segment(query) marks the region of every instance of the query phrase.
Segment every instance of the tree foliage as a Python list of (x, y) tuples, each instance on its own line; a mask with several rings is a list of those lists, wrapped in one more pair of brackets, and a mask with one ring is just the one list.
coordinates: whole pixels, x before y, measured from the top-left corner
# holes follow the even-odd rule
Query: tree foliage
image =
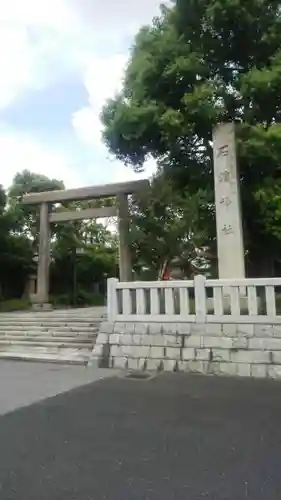
[(19, 296), (23, 294), (28, 274), (31, 272), (32, 264), (32, 251), (30, 242), (24, 234), (14, 234), (11, 230), (13, 226), (13, 218), (10, 212), (6, 211), (7, 196), (2, 186), (0, 186), (0, 299), (14, 295)]
[[(150, 26), (141, 29), (135, 39), (121, 93), (107, 102), (102, 114), (104, 126), (104, 140), (109, 149), (116, 157), (137, 170), (142, 169), (146, 159), (152, 157), (156, 159), (160, 169), (173, 180), (175, 189), (193, 194), (200, 189), (204, 191), (209, 202), (213, 202), (213, 182), (211, 137), (213, 124), (231, 120), (237, 122), (237, 145), (239, 162), (245, 241), (251, 261), (261, 270), (261, 258), (265, 256), (264, 244), (267, 248), (266, 259), (275, 260), (280, 254), (280, 233), (281, 213), (280, 209), (281, 127), (281, 3), (275, 0), (179, 0), (171, 9), (164, 8)], [(215, 225), (211, 225), (209, 231), (210, 237)]]
[(28, 171), (29, 170), (24, 170), (16, 174), (8, 191), (8, 202), (9, 206), (8, 210), (13, 222), (13, 226), (15, 231), (26, 234), (31, 239), (34, 249), (37, 248), (39, 233), (39, 207), (36, 205), (29, 206), (22, 203), (23, 196), (30, 193), (37, 193), (45, 191), (50, 191), (64, 189), (64, 183), (55, 179), (50, 179), (46, 176)]
[[(94, 220), (53, 224), (51, 240), (51, 279), (50, 286), (55, 302), (59, 302), (63, 299), (64, 304), (72, 302), (75, 288), (77, 303), (88, 303), (95, 300), (95, 290), (100, 284), (101, 292), (105, 292), (105, 280), (108, 275), (113, 276), (117, 274), (117, 242), (116, 235), (111, 233), (105, 226)], [(39, 207), (24, 205), (21, 198), (28, 193), (50, 190), (63, 189), (65, 185), (60, 181), (25, 170), (16, 175), (11, 186), (7, 192), (0, 186), (0, 299), (19, 298), (24, 294), (29, 276), (37, 273), (35, 259), (38, 249), (39, 227)], [(73, 209), (80, 210), (89, 206), (91, 202), (75, 202), (71, 204), (66, 204), (53, 208), (58, 210)], [(99, 199), (95, 204), (100, 205)]]
[(174, 191), (172, 183), (162, 176), (156, 176), (149, 187), (132, 197), (130, 204), (131, 228), (130, 236), (135, 268), (138, 274), (141, 274), (142, 270), (146, 269), (151, 277), (156, 279), (165, 263), (170, 264), (175, 258), (186, 275), (191, 275), (192, 263), (197, 256), (197, 250), (206, 240), (204, 221), (205, 197), (202, 191), (193, 196)]

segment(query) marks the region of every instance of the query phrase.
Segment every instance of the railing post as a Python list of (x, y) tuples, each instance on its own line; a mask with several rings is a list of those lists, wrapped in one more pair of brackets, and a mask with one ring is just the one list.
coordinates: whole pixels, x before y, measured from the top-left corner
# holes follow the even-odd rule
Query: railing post
[(206, 284), (206, 280), (205, 276), (201, 275), (196, 275), (194, 278), (194, 282), (195, 304), (195, 308), (196, 322), (200, 323), (204, 323), (206, 320), (207, 309), (206, 290), (205, 286)]
[(107, 320), (110, 322), (114, 322), (118, 313), (117, 293), (117, 289), (116, 286), (118, 282), (118, 278), (108, 278), (107, 283)]

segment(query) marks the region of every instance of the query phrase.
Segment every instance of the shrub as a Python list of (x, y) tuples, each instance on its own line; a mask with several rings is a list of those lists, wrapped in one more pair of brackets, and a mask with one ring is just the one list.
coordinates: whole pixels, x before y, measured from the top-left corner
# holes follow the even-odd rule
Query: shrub
[(30, 309), (31, 305), (29, 300), (27, 299), (29, 298), (24, 298), (20, 299), (15, 299), (7, 300), (0, 302), (0, 312), (8, 312), (26, 310)]

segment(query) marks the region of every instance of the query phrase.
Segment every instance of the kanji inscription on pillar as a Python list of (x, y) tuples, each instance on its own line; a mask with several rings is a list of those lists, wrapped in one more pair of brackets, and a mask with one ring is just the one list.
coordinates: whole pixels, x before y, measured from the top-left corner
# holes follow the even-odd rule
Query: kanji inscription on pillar
[(218, 147), (217, 153), (217, 157), (224, 156), (228, 156), (229, 152), (228, 144), (224, 144), (224, 145)]
[(239, 177), (237, 171), (236, 151), (235, 142), (235, 127), (234, 123), (218, 124), (213, 130), (213, 146), (215, 193), (216, 215), (219, 273), (219, 278), (245, 278), (244, 261), (244, 253), (240, 202)]
[(233, 234), (233, 230), (231, 225), (229, 224), (227, 225), (225, 224), (222, 229), (221, 232), (226, 235), (230, 235)]
[(229, 170), (226, 169), (220, 173), (219, 176), (219, 182), (230, 182), (231, 180), (231, 174)]
[(231, 199), (227, 196), (223, 196), (220, 201), (221, 206), (222, 205), (229, 206), (231, 203)]

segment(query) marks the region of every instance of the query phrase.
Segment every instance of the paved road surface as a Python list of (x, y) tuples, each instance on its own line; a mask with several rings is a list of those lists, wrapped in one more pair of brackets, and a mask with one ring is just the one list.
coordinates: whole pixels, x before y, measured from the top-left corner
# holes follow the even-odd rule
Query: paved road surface
[(108, 376), (112, 376), (112, 371), (108, 370), (100, 369), (94, 366), (87, 368), (84, 366), (62, 365), (57, 364), (4, 361), (0, 360), (0, 415), (17, 408), (29, 405), (39, 400), (65, 392), (79, 386), (82, 386)]
[(0, 500), (248, 500), (278, 500), (281, 496), (281, 387), (279, 383), (174, 374), (159, 376), (148, 381), (109, 378), (73, 390), (0, 417)]

